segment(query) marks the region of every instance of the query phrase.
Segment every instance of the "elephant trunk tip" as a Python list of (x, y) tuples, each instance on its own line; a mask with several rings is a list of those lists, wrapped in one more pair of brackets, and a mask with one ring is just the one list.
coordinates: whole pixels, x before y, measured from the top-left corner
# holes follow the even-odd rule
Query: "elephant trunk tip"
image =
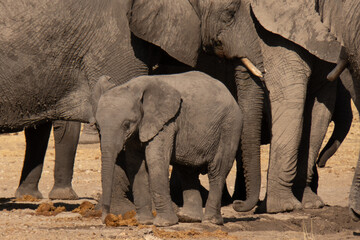
[(252, 210), (257, 204), (259, 200), (258, 198), (254, 198), (252, 199), (248, 199), (245, 201), (239, 200), (235, 200), (233, 203), (233, 209), (238, 212), (246, 212)]
[(327, 159), (324, 159), (322, 158), (317, 161), (317, 166), (320, 168), (324, 168), (326, 165)]

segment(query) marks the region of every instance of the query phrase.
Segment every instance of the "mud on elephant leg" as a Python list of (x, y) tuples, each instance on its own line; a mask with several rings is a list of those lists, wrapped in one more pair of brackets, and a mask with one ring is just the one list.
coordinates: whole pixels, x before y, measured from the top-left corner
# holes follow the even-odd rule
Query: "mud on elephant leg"
[(55, 158), (54, 181), (54, 185), (52, 189), (49, 194), (49, 199), (79, 199), (72, 187), (72, 183), (73, 171), (74, 163), (79, 136), (81, 123), (80, 122), (64, 121), (54, 121), (53, 124), (54, 129), (55, 147)]
[(29, 127), (25, 129), (26, 145), (26, 149), (24, 163), (21, 177), (19, 186), (16, 191), (15, 196), (16, 198), (20, 198), (25, 195), (30, 195), (39, 199), (44, 198), (38, 189), (38, 184), (41, 176), (45, 154), (46, 152), (52, 124), (49, 122), (33, 127)]

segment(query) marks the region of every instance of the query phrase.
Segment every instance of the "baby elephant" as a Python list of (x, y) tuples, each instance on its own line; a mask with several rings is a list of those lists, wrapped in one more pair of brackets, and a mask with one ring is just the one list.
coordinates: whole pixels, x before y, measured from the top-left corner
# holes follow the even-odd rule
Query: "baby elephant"
[[(102, 77), (94, 88), (94, 101), (99, 101), (95, 110), (96, 123), (101, 135), (103, 203), (103, 222), (109, 211), (113, 171), (117, 155), (122, 156), (129, 174), (129, 179), (133, 187), (134, 201), (137, 208), (137, 219), (143, 223), (152, 223), (157, 226), (168, 226), (178, 223), (178, 218), (173, 209), (169, 191), (169, 164), (174, 164), (181, 176), (184, 200), (184, 206), (178, 214), (180, 218), (189, 221), (204, 221), (219, 224), (223, 223), (221, 212), (221, 198), (225, 180), (233, 164), (238, 146), (242, 127), (242, 114), (237, 103), (224, 85), (220, 82), (201, 72), (189, 72), (183, 74), (148, 76), (138, 77), (121, 86), (113, 87), (109, 82), (107, 77)], [(198, 190), (199, 184), (198, 173), (208, 173), (210, 188), (209, 194), (206, 204), (204, 217), (202, 211), (202, 201)], [(151, 214), (151, 198), (154, 203), (157, 214), (154, 220)], [(124, 149), (126, 154), (119, 154)]]

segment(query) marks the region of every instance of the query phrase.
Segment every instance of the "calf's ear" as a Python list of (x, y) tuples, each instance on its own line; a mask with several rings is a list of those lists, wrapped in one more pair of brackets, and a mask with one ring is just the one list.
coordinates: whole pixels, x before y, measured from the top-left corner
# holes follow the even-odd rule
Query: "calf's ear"
[(143, 117), (140, 124), (139, 129), (139, 135), (141, 142), (146, 142), (148, 141), (158, 134), (158, 132), (162, 130), (165, 124), (170, 120), (175, 117), (178, 112), (180, 108), (181, 102), (181, 96), (179, 92), (168, 84), (159, 81), (155, 81), (157, 82), (150, 83), (145, 89), (143, 93), (142, 103), (143, 113)]

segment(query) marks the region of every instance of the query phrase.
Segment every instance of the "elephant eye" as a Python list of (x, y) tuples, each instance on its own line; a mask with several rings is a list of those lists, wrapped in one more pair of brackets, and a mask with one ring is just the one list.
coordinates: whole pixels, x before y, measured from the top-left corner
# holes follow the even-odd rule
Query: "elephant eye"
[(231, 9), (230, 9), (226, 11), (222, 14), (221, 19), (221, 21), (225, 23), (229, 23), (233, 21), (235, 14), (236, 13), (235, 10)]

